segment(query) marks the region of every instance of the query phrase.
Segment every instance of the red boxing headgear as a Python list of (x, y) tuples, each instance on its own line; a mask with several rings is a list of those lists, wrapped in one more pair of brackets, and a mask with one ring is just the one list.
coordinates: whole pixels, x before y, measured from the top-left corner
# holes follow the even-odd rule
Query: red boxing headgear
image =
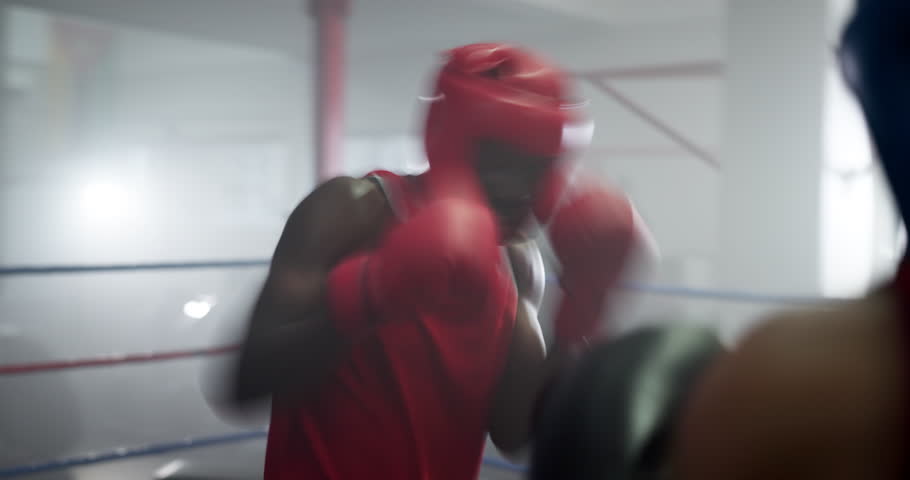
[(593, 124), (582, 115), (581, 104), (570, 100), (567, 75), (552, 65), (528, 51), (509, 45), (485, 43), (458, 47), (448, 52), (448, 61), (440, 71), (426, 122), (425, 143), (430, 169), (428, 176), (431, 190), (436, 194), (456, 193), (460, 195), (471, 195), (480, 192), (471, 165), (478, 140), (496, 140), (532, 155), (558, 157), (570, 150), (585, 145), (590, 141)]

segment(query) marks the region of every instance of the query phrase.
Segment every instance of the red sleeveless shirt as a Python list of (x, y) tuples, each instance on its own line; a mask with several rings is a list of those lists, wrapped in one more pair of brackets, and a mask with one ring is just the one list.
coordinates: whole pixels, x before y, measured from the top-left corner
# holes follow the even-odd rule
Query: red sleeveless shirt
[[(515, 320), (517, 293), (511, 283), (481, 318), (465, 319), (461, 321), (444, 320), (413, 310), (406, 318), (382, 319), (376, 333), (355, 346), (318, 393), (301, 403), (289, 398), (274, 398), (266, 455), (265, 480), (367, 479), (407, 480), (411, 479), (464, 480), (477, 478), (482, 459), (494, 390), (504, 366)], [(404, 177), (385, 172), (374, 172), (371, 176), (382, 188), (399, 218), (406, 218), (420, 202), (419, 186), (414, 177)], [(380, 317), (389, 314), (366, 306), (362, 309)], [(365, 302), (363, 298), (351, 298), (350, 302)]]

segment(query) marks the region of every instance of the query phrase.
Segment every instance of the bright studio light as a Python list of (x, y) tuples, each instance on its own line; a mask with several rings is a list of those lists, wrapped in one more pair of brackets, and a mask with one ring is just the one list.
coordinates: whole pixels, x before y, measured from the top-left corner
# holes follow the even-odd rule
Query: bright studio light
[(211, 311), (215, 304), (215, 301), (213, 297), (200, 297), (186, 302), (183, 307), (183, 313), (188, 317), (195, 320), (201, 319), (207, 316)]
[(93, 218), (104, 219), (117, 218), (124, 214), (127, 210), (127, 206), (129, 198), (129, 194), (126, 189), (116, 184), (108, 182), (94, 182), (84, 186), (81, 193), (81, 204), (82, 208), (87, 215)]
[(154, 476), (156, 480), (164, 480), (170, 478), (181, 471), (185, 467), (186, 463), (182, 460), (175, 460), (170, 462), (169, 462), (156, 470)]

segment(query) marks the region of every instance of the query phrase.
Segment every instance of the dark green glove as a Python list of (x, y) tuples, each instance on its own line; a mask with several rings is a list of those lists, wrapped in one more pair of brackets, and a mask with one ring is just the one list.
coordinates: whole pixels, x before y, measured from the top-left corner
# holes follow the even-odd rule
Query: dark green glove
[(666, 467), (670, 444), (682, 405), (693, 386), (708, 365), (724, 349), (713, 329), (687, 326), (681, 327), (660, 326), (645, 328), (603, 343), (593, 348), (557, 383), (544, 401), (536, 431), (529, 475), (530, 480), (640, 480), (657, 478)]

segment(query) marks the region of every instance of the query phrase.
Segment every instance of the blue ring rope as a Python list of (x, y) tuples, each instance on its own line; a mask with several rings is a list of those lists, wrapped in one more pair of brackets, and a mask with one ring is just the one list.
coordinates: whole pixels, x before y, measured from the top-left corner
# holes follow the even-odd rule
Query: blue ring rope
[[(90, 265), (9, 266), (0, 268), (0, 277), (36, 275), (147, 271), (184, 270), (219, 269), (266, 267), (271, 263), (269, 259), (251, 259), (247, 260), (235, 260), (184, 262), (167, 262), (124, 264)], [(680, 287), (634, 284), (627, 284), (624, 288), (636, 292), (656, 295), (699, 298), (730, 302), (749, 303), (760, 303), (798, 305), (808, 305), (831, 301), (841, 301), (845, 299), (762, 294), (734, 291), (698, 289)], [(559, 283), (555, 277), (548, 277), (548, 282)]]
[(700, 289), (681, 287), (637, 284), (626, 284), (623, 288), (641, 293), (666, 296), (699, 298), (718, 301), (745, 303), (762, 303), (796, 305), (815, 305), (827, 302), (842, 302), (848, 300), (844, 298), (826, 297), (796, 296), (764, 294), (740, 291), (724, 290)]
[(9, 478), (71, 468), (75, 467), (108, 462), (146, 456), (157, 455), (198, 448), (211, 447), (252, 440), (266, 438), (267, 430), (252, 431), (213, 436), (183, 439), (184, 440), (132, 447), (120, 447), (103, 452), (83, 454), (55, 459), (45, 462), (11, 467), (0, 470), (0, 478)]
[[(119, 447), (104, 452), (83, 454), (55, 459), (45, 462), (11, 467), (0, 469), (0, 478), (10, 478), (54, 471), (89, 465), (116, 461), (139, 457), (158, 455), (199, 448), (212, 447), (253, 440), (266, 439), (268, 430), (259, 430), (185, 439), (184, 440), (132, 447)], [(516, 472), (526, 472), (526, 467), (513, 464), (503, 460), (485, 457), (482, 463), (492, 468)]]

